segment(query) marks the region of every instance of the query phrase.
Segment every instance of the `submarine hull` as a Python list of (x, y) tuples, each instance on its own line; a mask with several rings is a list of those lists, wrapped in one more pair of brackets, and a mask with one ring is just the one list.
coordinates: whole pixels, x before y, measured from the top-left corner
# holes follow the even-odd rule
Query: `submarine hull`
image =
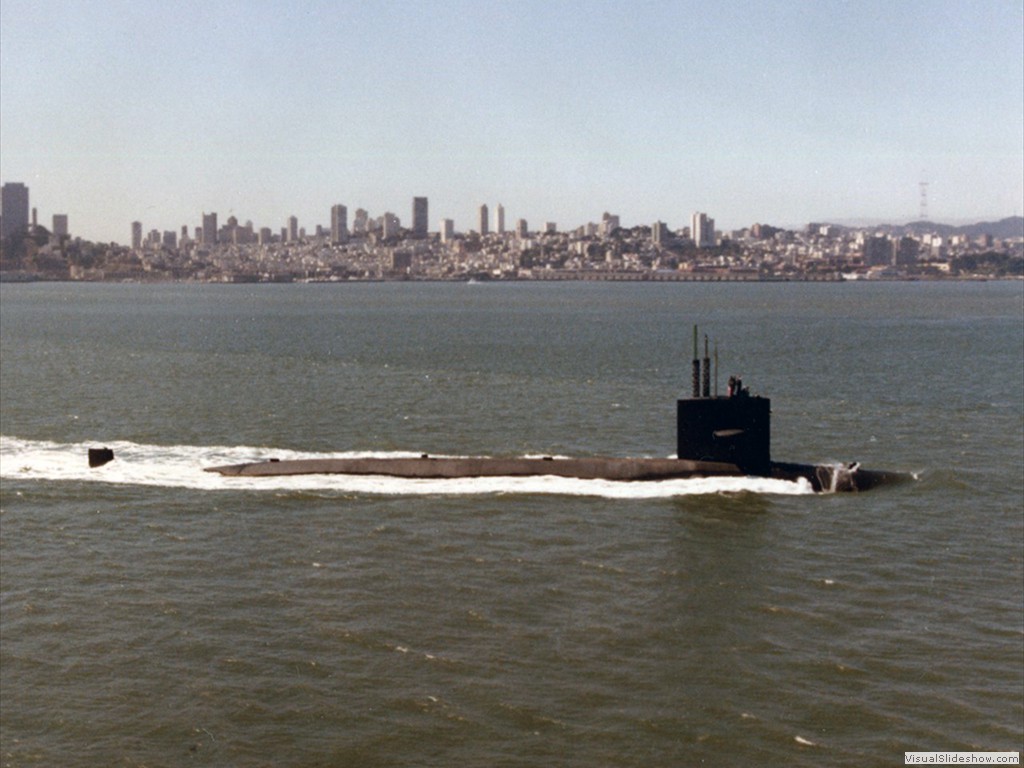
[[(417, 458), (368, 458), (275, 460), (207, 468), (206, 471), (229, 477), (271, 477), (320, 474), (371, 475), (419, 479), (449, 479), (483, 477), (555, 476), (582, 479), (601, 479), (615, 481), (652, 481), (709, 477), (747, 476), (752, 474), (731, 463), (680, 459), (591, 457), (587, 458), (504, 458), (482, 457), (452, 458), (421, 457)], [(815, 465), (773, 462), (765, 472), (756, 475), (791, 481), (806, 480), (816, 492), (841, 491), (859, 491), (908, 479), (906, 475), (830, 465)]]

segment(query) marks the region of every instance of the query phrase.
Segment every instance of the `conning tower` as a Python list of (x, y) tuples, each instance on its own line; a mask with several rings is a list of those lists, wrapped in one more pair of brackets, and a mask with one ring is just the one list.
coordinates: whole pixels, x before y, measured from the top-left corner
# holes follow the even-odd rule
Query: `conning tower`
[(698, 329), (694, 325), (692, 397), (677, 400), (677, 456), (681, 459), (733, 463), (744, 472), (755, 475), (768, 475), (771, 471), (770, 442), (770, 398), (751, 396), (738, 378), (730, 377), (728, 393), (720, 397), (717, 392), (717, 351), (715, 393), (711, 393), (711, 359), (708, 352), (708, 341), (705, 335), (703, 365), (698, 356)]

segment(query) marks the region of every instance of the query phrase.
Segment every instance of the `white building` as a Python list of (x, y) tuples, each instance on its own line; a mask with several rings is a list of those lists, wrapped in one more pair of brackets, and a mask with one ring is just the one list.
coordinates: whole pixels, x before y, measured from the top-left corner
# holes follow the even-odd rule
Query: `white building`
[(691, 236), (698, 248), (711, 247), (715, 246), (715, 237), (714, 220), (710, 218), (703, 212), (694, 212), (691, 218)]
[(440, 227), (441, 242), (446, 243), (450, 243), (454, 238), (454, 221), (451, 219), (442, 219)]

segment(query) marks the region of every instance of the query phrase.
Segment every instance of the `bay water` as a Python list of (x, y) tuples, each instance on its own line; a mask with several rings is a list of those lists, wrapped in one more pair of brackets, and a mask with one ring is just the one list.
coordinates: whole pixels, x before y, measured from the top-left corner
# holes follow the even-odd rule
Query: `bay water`
[[(1024, 744), (1024, 284), (939, 282), (803, 284), (401, 283), (260, 285), (10, 284), (0, 285), (0, 761), (1, 765), (422, 766), (901, 765), (908, 750), (1020, 750)], [(222, 478), (203, 467), (276, 457), (371, 455), (674, 455), (675, 398), (688, 394), (693, 323), (718, 347), (720, 390), (731, 373), (773, 401), (772, 458), (812, 463), (840, 461), (914, 473), (914, 482), (860, 494), (813, 494), (805, 485), (753, 478), (626, 483), (562, 479)], [(90, 471), (87, 448), (113, 447), (115, 462)]]

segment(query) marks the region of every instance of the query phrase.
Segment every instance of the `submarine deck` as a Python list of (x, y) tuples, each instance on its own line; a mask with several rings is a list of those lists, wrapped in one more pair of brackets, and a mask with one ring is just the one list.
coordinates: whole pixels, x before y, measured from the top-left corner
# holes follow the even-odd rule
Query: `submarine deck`
[(642, 458), (565, 458), (411, 457), (407, 458), (369, 458), (274, 460), (229, 466), (213, 467), (206, 470), (228, 476), (276, 476), (314, 474), (380, 475), (427, 479), (508, 476), (512, 477), (548, 475), (583, 479), (602, 479), (622, 481), (660, 480), (704, 476), (725, 476), (742, 474), (734, 464), (670, 459)]
[[(358, 458), (275, 460), (206, 468), (207, 471), (230, 477), (265, 477), (319, 474), (377, 475), (419, 479), (489, 477), (556, 476), (583, 479), (601, 479), (615, 481), (652, 481), (706, 477), (748, 475), (735, 464), (681, 459), (592, 457), (582, 458), (552, 458), (432, 457), (424, 456), (417, 458)], [(884, 483), (898, 482), (908, 477), (898, 473), (882, 472), (828, 465), (811, 465), (773, 462), (768, 477), (790, 481), (807, 480), (816, 492), (827, 490), (865, 490)]]

